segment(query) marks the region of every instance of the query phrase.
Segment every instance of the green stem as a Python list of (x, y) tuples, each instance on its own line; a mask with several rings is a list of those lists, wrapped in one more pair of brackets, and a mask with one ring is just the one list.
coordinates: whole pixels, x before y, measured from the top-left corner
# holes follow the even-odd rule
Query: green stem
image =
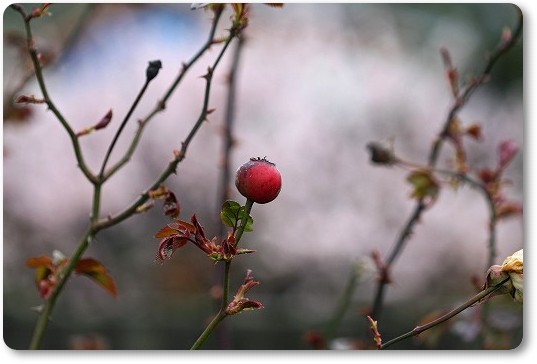
[(199, 350), (219, 324), (227, 315), (223, 309), (221, 309), (211, 322), (209, 324), (203, 332), (192, 346), (190, 350)]
[(226, 261), (225, 264), (224, 270), (223, 285), (223, 289), (222, 302), (221, 309), (224, 310), (226, 309), (229, 302), (229, 293), (230, 273), (231, 261)]
[[(222, 303), (221, 308), (216, 317), (211, 321), (190, 349), (193, 350), (199, 350), (201, 347), (221, 322), (227, 315), (226, 311), (229, 301), (229, 293), (230, 273), (231, 261), (226, 261), (224, 271), (223, 288)], [(247, 200), (245, 206), (245, 214), (237, 231), (235, 236), (236, 244), (239, 242), (243, 234), (254, 202), (248, 199)]]
[(238, 229), (235, 238), (237, 246), (244, 232), (245, 227), (246, 227), (251, 210), (254, 202), (249, 199), (248, 198), (244, 207), (245, 209), (244, 217), (241, 221), (241, 224)]
[(406, 339), (417, 335), (450, 319), (466, 309), (470, 307), (492, 293), (500, 287), (511, 278), (507, 278), (494, 286), (492, 286), (482, 291), (470, 299), (460, 306), (439, 318), (421, 326), (418, 326), (412, 330), (404, 334), (381, 345), (378, 349), (382, 350), (396, 343)]
[(92, 207), (91, 213), (90, 220), (92, 224), (98, 221), (100, 210), (101, 195), (102, 183), (98, 183), (94, 185), (94, 189)]

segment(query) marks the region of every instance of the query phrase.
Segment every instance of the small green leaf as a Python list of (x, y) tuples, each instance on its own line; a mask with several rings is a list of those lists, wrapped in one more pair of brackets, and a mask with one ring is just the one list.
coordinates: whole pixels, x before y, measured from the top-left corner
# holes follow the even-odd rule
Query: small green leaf
[(227, 200), (229, 201), (224, 202), (222, 206), (220, 216), (223, 223), (227, 226), (232, 227), (236, 227), (239, 219), (239, 215), (238, 214), (241, 207), (238, 202), (231, 200)]
[(407, 177), (407, 181), (413, 185), (413, 190), (410, 196), (418, 199), (422, 199), (429, 198), (432, 204), (437, 198), (440, 190), (440, 186), (430, 170), (424, 170), (418, 170), (413, 172)]
[(223, 260), (223, 259), (222, 255), (216, 252), (214, 252), (208, 255), (208, 257), (212, 259), (216, 262)]
[(92, 258), (83, 258), (76, 264), (75, 271), (79, 274), (85, 275), (93, 280), (100, 285), (107, 291), (115, 297), (117, 296), (117, 291), (114, 280), (112, 278), (108, 273), (104, 265), (98, 261)]

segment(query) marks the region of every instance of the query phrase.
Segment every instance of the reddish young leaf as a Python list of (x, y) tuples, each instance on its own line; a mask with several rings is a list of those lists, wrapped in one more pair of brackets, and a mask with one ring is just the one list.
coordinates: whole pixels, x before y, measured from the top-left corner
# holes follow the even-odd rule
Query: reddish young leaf
[(105, 128), (110, 122), (112, 118), (112, 110), (110, 109), (104, 117), (94, 126), (95, 130), (97, 130)]
[(163, 238), (159, 244), (159, 246), (155, 261), (162, 264), (166, 260), (170, 259), (174, 252), (178, 249), (185, 245), (190, 239), (174, 236)]
[(167, 225), (157, 232), (154, 236), (155, 238), (159, 238), (160, 239), (170, 237), (178, 234), (179, 232), (178, 230), (174, 228), (169, 225)]
[(27, 259), (26, 261), (26, 265), (31, 268), (47, 267), (48, 268), (52, 270), (54, 267), (54, 265), (51, 258), (49, 257), (44, 256), (41, 256), (37, 257), (32, 257)]
[(505, 168), (511, 161), (517, 153), (519, 148), (514, 141), (510, 140), (502, 141), (498, 147), (498, 163), (499, 169)]
[(35, 96), (31, 95), (33, 96), (20, 95), (15, 101), (15, 103), (32, 104), (41, 104), (45, 103), (45, 100), (43, 99), (39, 99), (35, 98)]
[(108, 273), (104, 265), (98, 261), (92, 258), (83, 258), (75, 265), (75, 272), (89, 277), (90, 278), (100, 285), (113, 296), (116, 297), (117, 295), (117, 291), (115, 283), (112, 277)]
[(229, 231), (227, 237), (222, 243), (223, 259), (226, 260), (231, 260), (236, 254), (237, 256), (237, 251), (235, 239), (234, 235), (230, 232)]
[(164, 238), (176, 235), (183, 237), (190, 237), (190, 234), (195, 234), (196, 228), (191, 224), (181, 220), (176, 220), (176, 221), (162, 228), (154, 237), (157, 238)]
[(195, 214), (191, 216), (191, 221), (192, 223), (195, 228), (195, 236), (196, 244), (199, 246), (208, 244), (208, 240), (205, 236), (204, 230), (200, 223), (199, 223)]
[(180, 220), (176, 220), (175, 222), (169, 225), (170, 226), (173, 228), (178, 229), (178, 230), (188, 232), (194, 234), (196, 230), (195, 226), (187, 222)]
[(27, 259), (26, 265), (31, 268), (35, 268), (35, 272), (34, 279), (37, 289), (40, 295), (44, 299), (48, 299), (57, 281), (56, 274), (57, 267), (51, 258), (44, 256), (34, 257)]
[(261, 302), (253, 300), (251, 300), (247, 298), (245, 298), (235, 301), (235, 300), (230, 303), (227, 307), (225, 312), (229, 315), (233, 315), (241, 312), (247, 310), (261, 309), (264, 308), (264, 307)]
[(475, 123), (468, 126), (465, 131), (466, 135), (470, 136), (472, 138), (477, 141), (481, 140), (482, 138), (482, 132), (481, 127), (479, 124)]
[(496, 207), (496, 216), (498, 219), (522, 215), (523, 211), (523, 208), (521, 204), (516, 202), (501, 202), (503, 203), (499, 203)]

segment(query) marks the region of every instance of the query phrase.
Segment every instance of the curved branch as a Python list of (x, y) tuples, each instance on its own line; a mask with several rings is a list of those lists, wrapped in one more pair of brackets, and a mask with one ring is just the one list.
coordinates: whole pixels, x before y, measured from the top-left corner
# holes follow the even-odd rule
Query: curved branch
[(24, 21), (27, 39), (27, 45), (34, 69), (37, 80), (45, 101), (48, 107), (53, 113), (62, 125), (70, 137), (73, 148), (79, 167), (88, 180), (93, 184), (97, 183), (97, 178), (85, 163), (78, 139), (75, 133), (67, 121), (54, 104), (50, 96), (46, 87), (38, 54), (33, 38), (30, 22), (32, 18), (27, 16), (21, 6), (11, 5), (13, 9), (20, 13)]

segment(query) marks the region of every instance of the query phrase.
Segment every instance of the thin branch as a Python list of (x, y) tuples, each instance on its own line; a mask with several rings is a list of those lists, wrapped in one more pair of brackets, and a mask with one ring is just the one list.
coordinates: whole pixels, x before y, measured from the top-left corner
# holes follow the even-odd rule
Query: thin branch
[[(523, 21), (521, 12), (516, 7), (518, 14), (518, 22), (515, 30), (512, 36), (508, 39), (503, 39), (498, 48), (489, 56), (481, 75), (472, 81), (455, 101), (450, 110), (441, 131), (432, 145), (430, 151), (428, 159), (428, 165), (430, 169), (436, 166), (442, 146), (448, 135), (449, 128), (455, 119), (456, 115), (466, 104), (475, 90), (488, 81), (491, 72), (498, 59), (514, 46), (521, 37)], [(415, 226), (420, 219), (427, 206), (421, 198), (416, 204), (407, 222), (397, 237), (393, 247), (386, 260), (384, 270), (381, 275), (384, 278), (388, 276), (390, 268), (401, 253), (413, 232)], [(380, 279), (377, 284), (375, 296), (371, 312), (371, 316), (377, 321), (381, 314), (385, 291), (385, 287), (388, 283), (388, 279)], [(490, 246), (494, 246), (494, 234), (491, 234)], [(492, 252), (489, 257), (496, 253), (492, 247)]]
[[(144, 83), (143, 87), (142, 87), (130, 108), (119, 127), (105, 155), (99, 174), (99, 179), (103, 182), (107, 179), (104, 176), (104, 172), (108, 161), (110, 157), (114, 147), (120, 135), (127, 123), (135, 109), (148, 87), (150, 81), (148, 78)], [(106, 177), (108, 178), (112, 175), (110, 174)]]
[(501, 42), (494, 52), (488, 56), (488, 60), (480, 76), (472, 80), (461, 95), (457, 98), (451, 108), (445, 121), (442, 131), (434, 143), (429, 156), (429, 166), (434, 167), (438, 159), (443, 142), (447, 136), (450, 127), (455, 118), (456, 114), (464, 107), (474, 92), (483, 84), (489, 80), (491, 72), (494, 66), (500, 58), (511, 49), (513, 48), (522, 34), (523, 20), (523, 16), (519, 8), (515, 6), (517, 12), (518, 20), (515, 30), (510, 39)]
[(450, 319), (480, 301), (484, 299), (492, 293), (498, 289), (506, 282), (511, 278), (508, 277), (496, 285), (488, 288), (482, 291), (470, 299), (460, 306), (446, 314), (422, 326), (418, 326), (412, 330), (404, 334), (381, 345), (378, 349), (382, 350), (396, 343), (411, 337), (416, 336), (431, 328), (432, 328)]
[(212, 23), (207, 40), (194, 56), (186, 63), (182, 64), (181, 69), (178, 75), (166, 92), (161, 100), (159, 100), (152, 111), (143, 119), (139, 121), (138, 127), (128, 149), (122, 158), (105, 172), (103, 178), (108, 179), (125, 165), (130, 159), (134, 153), (139, 143), (142, 134), (145, 128), (155, 115), (165, 110), (167, 101), (171, 97), (175, 90), (183, 79), (187, 72), (205, 53), (215, 42), (214, 38), (217, 26), (221, 17), (223, 8), (217, 8)]
[(48, 107), (60, 122), (70, 137), (77, 161), (79, 167), (88, 180), (93, 184), (95, 184), (97, 180), (95, 175), (91, 171), (85, 163), (77, 136), (64, 117), (56, 107), (49, 95), (46, 87), (38, 54), (33, 38), (30, 22), (32, 18), (27, 16), (22, 7), (14, 5), (10, 5), (13, 9), (20, 13), (24, 21), (27, 38), (27, 46), (33, 64), (36, 77), (44, 99)]

